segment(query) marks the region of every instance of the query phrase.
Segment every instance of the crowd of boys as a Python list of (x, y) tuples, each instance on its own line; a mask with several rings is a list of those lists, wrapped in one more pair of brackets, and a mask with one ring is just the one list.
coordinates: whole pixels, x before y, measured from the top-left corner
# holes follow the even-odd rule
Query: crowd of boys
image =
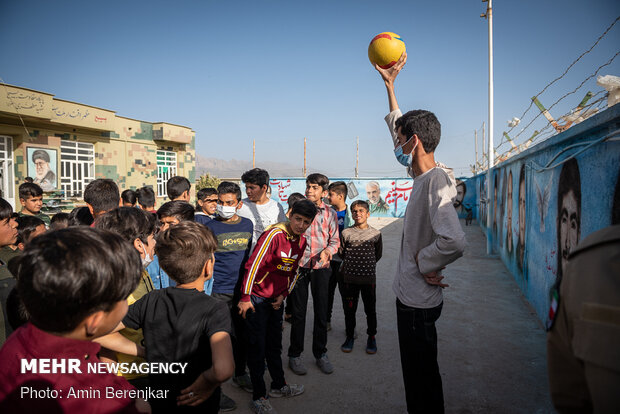
[[(191, 183), (183, 177), (172, 177), (167, 184), (168, 201), (155, 210), (156, 199), (150, 186), (121, 192), (111, 179), (92, 180), (83, 193), (86, 206), (50, 217), (41, 212), (43, 191), (36, 183), (23, 183), (18, 190), (22, 210), (15, 214), (6, 200), (0, 199), (0, 271), (2, 307), (2, 360), (11, 361), (0, 369), (0, 407), (19, 409), (52, 407), (68, 411), (89, 410), (88, 398), (44, 399), (21, 398), (19, 391), (28, 383), (35, 389), (50, 387), (67, 392), (88, 385), (90, 390), (107, 386), (119, 390), (151, 390), (164, 398), (145, 398), (151, 394), (123, 394), (137, 397), (108, 399), (97, 408), (103, 412), (167, 412), (194, 409), (213, 413), (236, 408), (236, 403), (221, 392), (220, 384), (232, 377), (233, 384), (252, 393), (251, 409), (258, 413), (275, 412), (269, 398), (293, 397), (304, 392), (303, 385), (286, 383), (282, 363), (282, 328), (285, 298), (291, 313), (291, 344), (288, 364), (298, 376), (307, 373), (301, 359), (308, 293), (312, 289), (315, 318), (313, 353), (319, 369), (328, 374), (334, 371), (326, 353), (328, 321), (331, 316), (335, 287), (359, 285), (374, 293), (375, 279), (356, 271), (357, 253), (366, 254), (366, 242), (346, 236), (348, 230), (355, 229), (373, 244), (370, 263), (373, 272), (381, 250), (380, 233), (367, 225), (369, 206), (364, 202), (346, 206), (347, 186), (342, 182), (331, 183), (322, 173), (309, 175), (305, 195), (291, 194), (286, 215), (281, 205), (267, 196), (269, 173), (256, 167), (242, 175), (247, 197), (242, 200), (241, 189), (236, 183), (223, 182), (217, 187), (198, 190), (195, 207), (189, 204)], [(152, 362), (187, 362), (188, 370), (181, 375), (147, 374), (137, 370), (108, 377), (77, 374), (20, 374), (20, 359), (39, 358), (79, 358), (82, 364), (103, 362), (141, 365)], [(347, 340), (341, 350), (350, 352), (349, 333), (354, 327), (358, 291), (349, 288), (343, 307), (347, 316)], [(368, 314), (369, 353), (376, 353), (376, 317), (365, 293), (361, 294)], [(262, 377), (267, 366), (272, 380), (268, 389)], [(96, 248), (105, 241), (106, 249)], [(116, 272), (115, 276), (100, 274)]]
[[(240, 186), (231, 182), (198, 191), (195, 205), (190, 205), (191, 182), (183, 177), (172, 177), (167, 184), (168, 201), (155, 210), (156, 198), (151, 187), (120, 191), (114, 181), (100, 178), (89, 183), (83, 194), (86, 206), (51, 218), (41, 212), (43, 191), (36, 183), (23, 183), (18, 190), (22, 210), (14, 215), (10, 204), (0, 198), (0, 298), (2, 302), (0, 365), (0, 412), (52, 410), (62, 412), (190, 412), (212, 413), (234, 409), (237, 403), (222, 393), (220, 385), (231, 378), (234, 384), (253, 394), (249, 405), (255, 413), (275, 413), (269, 398), (294, 397), (304, 392), (304, 385), (286, 383), (282, 361), (282, 326), (286, 300), (286, 319), (291, 323), (288, 365), (295, 375), (308, 373), (302, 357), (308, 299), (312, 292), (314, 317), (312, 354), (319, 369), (327, 375), (335, 371), (327, 355), (327, 332), (331, 327), (335, 289), (340, 288), (347, 332), (340, 350), (351, 353), (355, 339), (355, 314), (361, 294), (367, 321), (366, 353), (377, 353), (376, 265), (382, 254), (382, 234), (367, 224), (373, 206), (363, 200), (347, 205), (347, 185), (342, 181), (331, 183), (323, 173), (307, 176), (305, 195), (290, 195), (288, 213), (269, 196), (269, 172), (255, 167), (241, 176), (247, 197), (242, 199)], [(378, 69), (387, 86), (391, 112), (386, 119), (393, 137), (396, 158), (416, 178), (405, 218), (405, 228), (394, 286), (407, 405), (410, 412), (443, 412), (443, 397), (436, 359), (437, 341), (434, 324), (441, 311), (442, 268), (462, 254), (464, 242), (452, 203), (455, 181), (434, 161), (433, 152), (439, 141), (439, 124), (431, 113), (420, 110), (401, 115), (394, 96), (393, 81), (406, 60), (406, 54), (392, 70)], [(87, 364), (107, 362), (143, 366), (153, 363), (179, 363), (188, 368), (177, 374), (136, 370), (106, 375), (89, 373)], [(77, 361), (82, 373), (23, 372), (23, 360), (68, 358)], [(72, 390), (100, 390), (107, 387), (117, 391), (116, 398), (70, 398)], [(23, 398), (25, 387), (35, 392), (53, 389), (65, 394), (62, 398)], [(265, 366), (272, 376), (268, 389), (264, 379)]]

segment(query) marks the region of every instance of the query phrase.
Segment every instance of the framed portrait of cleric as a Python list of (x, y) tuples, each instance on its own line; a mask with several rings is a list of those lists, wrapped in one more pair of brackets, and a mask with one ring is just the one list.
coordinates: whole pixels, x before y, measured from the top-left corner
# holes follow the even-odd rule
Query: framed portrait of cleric
[(27, 147), (27, 155), (28, 175), (34, 179), (34, 183), (38, 184), (42, 188), (44, 192), (47, 192), (56, 190), (58, 186), (57, 173), (57, 157), (58, 151), (54, 149), (38, 147)]

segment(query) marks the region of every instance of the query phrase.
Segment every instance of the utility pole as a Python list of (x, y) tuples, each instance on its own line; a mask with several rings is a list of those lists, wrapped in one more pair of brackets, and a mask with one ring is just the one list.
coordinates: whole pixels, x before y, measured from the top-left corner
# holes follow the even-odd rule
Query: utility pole
[(305, 177), (307, 176), (306, 163), (306, 155), (307, 139), (308, 138), (304, 137), (304, 157), (303, 172), (303, 176)]
[(474, 175), (476, 175), (477, 169), (478, 158), (477, 145), (477, 130), (474, 131), (475, 135), (475, 156), (474, 171)]
[(252, 164), (252, 168), (255, 168), (255, 140), (253, 140), (253, 151)]
[(485, 128), (485, 123), (483, 120), (482, 129), (482, 160), (481, 162), (482, 170), (485, 170), (485, 159), (484, 161), (485, 155), (485, 145), (486, 141)]
[(358, 178), (359, 176), (359, 136), (357, 136), (356, 139), (356, 158), (355, 177)]
[(489, 166), (487, 173), (487, 197), (488, 201), (487, 212), (487, 254), (492, 254), (492, 217), (494, 213), (493, 209), (494, 205), (494, 192), (491, 187), (492, 183), (492, 177), (494, 161), (493, 132), (494, 125), (493, 123), (494, 117), (493, 110), (494, 106), (493, 99), (493, 38), (492, 15), (492, 0), (481, 0), (488, 3), (486, 13), (480, 15), (488, 20), (488, 47), (489, 69), (489, 88), (488, 92), (489, 104), (488, 112), (489, 129), (488, 152)]

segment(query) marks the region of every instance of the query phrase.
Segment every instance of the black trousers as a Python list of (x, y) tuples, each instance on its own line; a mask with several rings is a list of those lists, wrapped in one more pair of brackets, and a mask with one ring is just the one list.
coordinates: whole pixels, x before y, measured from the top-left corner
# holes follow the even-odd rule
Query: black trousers
[(329, 280), (328, 291), (328, 310), (327, 321), (331, 322), (334, 301), (336, 288), (343, 282), (342, 278), (342, 274), (340, 272), (340, 266), (342, 265), (342, 261), (338, 260), (339, 261), (333, 260), (330, 263), (331, 272), (332, 272)]
[(435, 324), (441, 313), (442, 304), (434, 308), (424, 309), (409, 307), (403, 304), (397, 299), (396, 303), (398, 332), (401, 362), (406, 395), (407, 408), (409, 413), (444, 413), (444, 404), (442, 382), (437, 361), (437, 335)]
[(239, 301), (233, 294), (219, 293), (214, 293), (210, 296), (223, 301), (227, 304), (231, 314), (233, 333), (231, 340), (233, 349), (233, 353), (235, 364), (235, 376), (242, 376), (246, 374), (247, 356), (248, 351), (247, 346), (248, 339), (247, 336), (247, 330), (245, 322), (239, 314), (237, 306)]
[(364, 311), (366, 315), (367, 325), (367, 333), (370, 337), (376, 335), (377, 331), (376, 298), (376, 284), (356, 284), (340, 282), (340, 293), (342, 297), (342, 302), (345, 318), (345, 328), (347, 338), (353, 338), (356, 325), (356, 314), (360, 293), (364, 306)]
[(273, 299), (267, 299), (252, 295), (251, 300), (256, 311), (246, 313), (246, 323), (249, 343), (248, 352), (248, 365), (253, 388), (253, 400), (268, 396), (264, 379), (265, 360), (272, 380), (271, 389), (281, 389), (286, 383), (284, 377), (281, 354), (282, 354), (282, 325), (283, 311), (282, 307), (276, 310), (272, 307)]
[(315, 358), (320, 358), (323, 354), (327, 352), (327, 321), (328, 299), (328, 288), (331, 272), (330, 268), (312, 270), (302, 269), (302, 273), (289, 297), (292, 309), (290, 344), (288, 351), (288, 357), (299, 357), (304, 349), (304, 338), (309, 288), (312, 292), (314, 312), (313, 340), (312, 351)]

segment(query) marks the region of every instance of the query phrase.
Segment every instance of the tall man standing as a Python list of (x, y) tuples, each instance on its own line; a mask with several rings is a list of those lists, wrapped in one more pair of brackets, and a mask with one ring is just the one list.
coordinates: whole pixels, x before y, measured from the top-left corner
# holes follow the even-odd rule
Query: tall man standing
[(387, 88), (390, 112), (385, 118), (393, 138), (395, 156), (399, 162), (410, 170), (415, 178), (404, 218), (403, 233), (393, 290), (396, 295), (397, 322), (401, 360), (408, 413), (444, 413), (444, 407), (442, 383), (437, 360), (437, 337), (435, 322), (440, 316), (443, 303), (442, 289), (448, 286), (442, 282), (441, 270), (462, 255), (465, 247), (465, 238), (455, 210), (452, 204), (456, 194), (454, 182), (446, 171), (438, 166), (434, 158), (434, 152), (440, 140), (440, 124), (434, 114), (428, 111), (416, 110), (401, 115), (394, 92), (394, 81), (406, 62), (406, 52), (390, 69), (382, 69), (375, 65)]

